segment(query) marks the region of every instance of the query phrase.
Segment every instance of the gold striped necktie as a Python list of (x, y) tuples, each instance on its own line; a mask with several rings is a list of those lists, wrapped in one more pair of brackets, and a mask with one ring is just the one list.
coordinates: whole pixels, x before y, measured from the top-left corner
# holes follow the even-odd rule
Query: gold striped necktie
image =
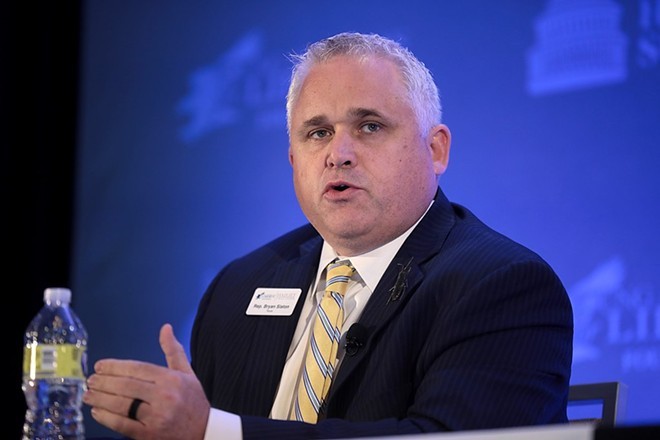
[(343, 319), (343, 299), (350, 279), (355, 270), (348, 259), (329, 263), (327, 268), (325, 293), (317, 309), (313, 331), (307, 351), (303, 373), (298, 388), (295, 402), (290, 415), (290, 419), (312, 423), (316, 423), (319, 411), (323, 404), (329, 390), (335, 368)]

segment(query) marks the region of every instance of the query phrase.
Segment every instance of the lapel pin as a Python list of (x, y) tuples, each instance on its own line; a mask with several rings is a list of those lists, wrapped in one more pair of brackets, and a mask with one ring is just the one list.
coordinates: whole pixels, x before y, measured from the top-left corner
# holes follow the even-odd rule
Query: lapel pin
[(398, 265), (400, 269), (396, 279), (395, 284), (389, 289), (390, 295), (388, 299), (387, 304), (396, 301), (404, 294), (407, 287), (407, 276), (411, 269), (410, 265), (413, 259), (412, 256), (405, 265), (399, 263)]

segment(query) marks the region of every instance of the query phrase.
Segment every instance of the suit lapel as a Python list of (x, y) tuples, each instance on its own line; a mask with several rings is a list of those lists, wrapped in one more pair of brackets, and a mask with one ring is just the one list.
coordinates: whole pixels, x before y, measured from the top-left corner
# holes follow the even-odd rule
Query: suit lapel
[(316, 272), (322, 240), (318, 237), (307, 242), (301, 246), (301, 256), (278, 265), (268, 286), (258, 286), (263, 287), (300, 288), (301, 294), (291, 316), (247, 316), (246, 319), (254, 319), (256, 323), (251, 344), (244, 358), (252, 361), (244, 366), (244, 372), (242, 377), (250, 382), (244, 384), (243, 388), (253, 395), (248, 399), (242, 398), (243, 410), (248, 414), (267, 416), (270, 412), (283, 369), (290, 344), (308, 291)]
[[(439, 252), (455, 221), (453, 211), (449, 202), (439, 189), (434, 204), (426, 215), (405, 242), (388, 267), (365, 307), (358, 322), (365, 327), (370, 340), (376, 336), (402, 308), (416, 291), (424, 276), (423, 264)], [(370, 346), (368, 340), (366, 346), (353, 357), (346, 357), (338, 371), (330, 392), (329, 400), (341, 390), (343, 384), (363, 359), (369, 356)]]

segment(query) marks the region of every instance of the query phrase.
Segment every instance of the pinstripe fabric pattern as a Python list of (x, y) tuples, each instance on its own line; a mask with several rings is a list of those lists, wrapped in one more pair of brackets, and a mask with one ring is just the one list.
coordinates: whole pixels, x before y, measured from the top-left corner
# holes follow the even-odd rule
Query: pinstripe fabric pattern
[(318, 307), (312, 335), (307, 351), (303, 373), (299, 383), (295, 401), (289, 419), (312, 423), (316, 423), (319, 411), (329, 390), (333, 375), (344, 316), (343, 309), (343, 297), (345, 293), (350, 279), (355, 270), (350, 264), (349, 259), (330, 263), (327, 269), (325, 294)]
[[(547, 424), (566, 423), (566, 401), (570, 376), (573, 335), (572, 311), (569, 297), (552, 268), (537, 255), (484, 225), (474, 214), (462, 206), (450, 203), (440, 189), (433, 205), (399, 251), (374, 290), (358, 321), (368, 332), (366, 343), (356, 355), (346, 357), (334, 376), (329, 395), (316, 423), (290, 423), (269, 417), (304, 302), (302, 294), (291, 317), (251, 316), (244, 314), (256, 288), (266, 287), (309, 289), (317, 273), (323, 240), (311, 225), (305, 225), (228, 264), (213, 280), (201, 301), (191, 336), (191, 362), (213, 407), (241, 415), (243, 440), (334, 438), (357, 438), (455, 430), (471, 430)], [(411, 262), (404, 294), (391, 301), (391, 288), (396, 285), (401, 269)]]

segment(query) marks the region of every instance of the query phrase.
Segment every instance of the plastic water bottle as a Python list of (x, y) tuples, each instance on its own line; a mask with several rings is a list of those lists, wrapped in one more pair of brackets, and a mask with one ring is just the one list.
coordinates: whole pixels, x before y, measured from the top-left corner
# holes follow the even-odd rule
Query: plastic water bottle
[(68, 288), (47, 288), (44, 293), (44, 305), (26, 329), (25, 338), (22, 387), (27, 403), (27, 407), (23, 431), (23, 440), (85, 440), (85, 434), (82, 407), (82, 396), (86, 388), (87, 364), (87, 333), (80, 320), (70, 306), (71, 292)]

